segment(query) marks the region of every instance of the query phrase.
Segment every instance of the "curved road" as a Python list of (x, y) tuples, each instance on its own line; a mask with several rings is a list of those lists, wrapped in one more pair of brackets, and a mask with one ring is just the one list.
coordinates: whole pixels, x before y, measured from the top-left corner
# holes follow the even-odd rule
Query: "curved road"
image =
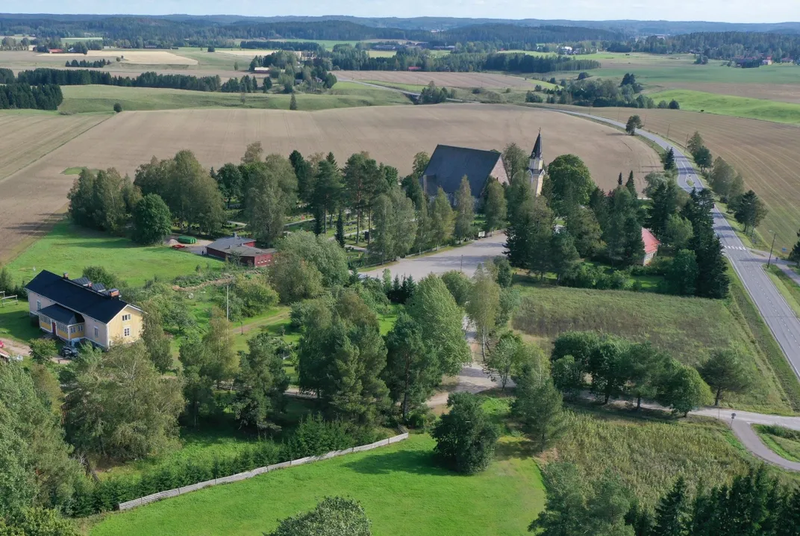
[[(713, 212), (715, 230), (721, 241), (726, 255), (774, 336), (796, 374), (800, 378), (800, 320), (770, 279), (763, 268), (765, 261), (762, 255), (750, 251), (742, 242), (716, 205)], [(638, 133), (666, 150), (673, 148), (679, 173), (678, 180), (680, 186), (688, 192), (693, 188), (702, 189), (702, 184), (692, 164), (683, 152), (675, 145), (654, 134), (639, 129)], [(612, 125), (624, 129), (625, 125), (617, 121), (578, 112), (564, 111), (563, 113), (580, 116)]]

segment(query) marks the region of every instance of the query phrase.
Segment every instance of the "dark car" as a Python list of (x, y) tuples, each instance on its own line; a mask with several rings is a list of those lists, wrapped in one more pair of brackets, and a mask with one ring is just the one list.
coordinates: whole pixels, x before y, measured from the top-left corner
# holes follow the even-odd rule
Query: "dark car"
[(67, 359), (73, 359), (79, 355), (77, 350), (73, 347), (68, 345), (64, 345), (61, 349), (59, 353), (61, 356)]

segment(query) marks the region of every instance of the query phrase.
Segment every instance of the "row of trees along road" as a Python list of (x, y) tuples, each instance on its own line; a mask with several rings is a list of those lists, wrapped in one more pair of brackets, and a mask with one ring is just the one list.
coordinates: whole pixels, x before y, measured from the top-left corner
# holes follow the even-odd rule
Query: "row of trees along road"
[[(639, 199), (632, 171), (624, 183), (621, 173), (617, 188), (608, 193), (595, 186), (588, 169), (580, 159), (573, 155), (563, 155), (556, 158), (548, 167), (542, 196), (534, 196), (523, 173), (515, 173), (506, 191), (508, 219), (507, 237), (508, 257), (513, 265), (543, 277), (547, 273), (555, 273), (558, 282), (571, 286), (593, 287), (599, 283), (595, 272), (579, 262), (584, 258), (624, 268), (640, 264), (644, 256), (642, 227), (649, 227), (662, 243), (661, 255), (674, 257), (662, 264), (669, 292), (713, 298), (723, 298), (727, 295), (729, 282), (719, 240), (714, 233), (712, 216), (713, 200), (709, 191), (693, 191), (689, 196), (678, 186), (673, 172), (647, 175), (645, 192), (651, 201)], [(564, 221), (562, 226), (555, 225), (558, 218)]]

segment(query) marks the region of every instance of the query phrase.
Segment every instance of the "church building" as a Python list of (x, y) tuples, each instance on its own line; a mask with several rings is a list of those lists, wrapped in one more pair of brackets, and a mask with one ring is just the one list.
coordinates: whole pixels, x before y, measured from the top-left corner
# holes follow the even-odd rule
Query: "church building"
[[(502, 184), (508, 184), (510, 181), (500, 152), (442, 145), (438, 144), (420, 180), (424, 191), (430, 197), (435, 197), (440, 186), (453, 204), (456, 193), (461, 183), (462, 178), (466, 176), (473, 196), (477, 199), (481, 199), (488, 180), (492, 177)], [(540, 195), (545, 172), (543, 160), (542, 138), (540, 131), (529, 160), (527, 175), (535, 195)]]

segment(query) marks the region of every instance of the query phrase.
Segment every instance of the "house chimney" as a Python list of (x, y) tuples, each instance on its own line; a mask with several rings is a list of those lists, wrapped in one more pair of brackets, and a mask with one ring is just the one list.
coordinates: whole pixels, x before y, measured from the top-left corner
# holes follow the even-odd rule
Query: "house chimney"
[(238, 232), (233, 232), (233, 236), (234, 238), (238, 238)]
[(120, 294), (119, 290), (114, 288), (115, 289), (111, 289), (108, 293), (109, 296), (113, 298), (119, 298)]
[(63, 279), (69, 279), (68, 276), (70, 275), (66, 272), (64, 272), (63, 275)]

